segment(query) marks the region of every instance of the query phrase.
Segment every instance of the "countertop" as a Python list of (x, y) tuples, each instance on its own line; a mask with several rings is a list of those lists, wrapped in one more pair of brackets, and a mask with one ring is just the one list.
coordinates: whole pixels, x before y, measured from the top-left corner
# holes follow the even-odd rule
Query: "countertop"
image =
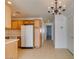
[(5, 44), (7, 44), (18, 41), (20, 39), (5, 39)]

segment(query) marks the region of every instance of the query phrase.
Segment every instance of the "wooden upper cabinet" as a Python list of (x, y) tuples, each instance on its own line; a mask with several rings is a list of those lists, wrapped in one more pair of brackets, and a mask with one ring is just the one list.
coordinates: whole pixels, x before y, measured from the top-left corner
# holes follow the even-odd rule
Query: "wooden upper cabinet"
[(23, 21), (21, 20), (12, 20), (12, 29), (20, 30), (21, 29), (21, 25), (23, 25)]
[(12, 20), (11, 24), (11, 28), (14, 29), (18, 29), (18, 24), (17, 20)]
[(21, 29), (21, 25), (34, 24), (34, 20), (12, 20), (11, 24), (11, 28), (16, 30), (20, 30)]
[(41, 20), (37, 19), (35, 19), (34, 22), (34, 26), (36, 27), (40, 27), (41, 23)]
[(34, 24), (34, 21), (32, 20), (24, 20), (23, 23), (26, 24)]
[(18, 29), (20, 30), (21, 29), (21, 25), (23, 25), (23, 21), (21, 20), (16, 21), (18, 22)]

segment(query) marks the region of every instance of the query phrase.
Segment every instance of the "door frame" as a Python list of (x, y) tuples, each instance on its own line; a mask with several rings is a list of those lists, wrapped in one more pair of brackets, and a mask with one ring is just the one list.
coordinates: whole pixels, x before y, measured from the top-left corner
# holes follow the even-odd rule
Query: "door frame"
[(46, 38), (47, 34), (47, 26), (50, 25), (52, 29), (52, 41), (53, 39), (53, 23), (46, 23), (45, 26), (45, 41), (47, 37)]
[(47, 25), (46, 28), (46, 41), (48, 38), (48, 34), (49, 30), (48, 32), (48, 26), (50, 26), (50, 28), (51, 34), (50, 32), (51, 39), (49, 40), (52, 40), (52, 25)]

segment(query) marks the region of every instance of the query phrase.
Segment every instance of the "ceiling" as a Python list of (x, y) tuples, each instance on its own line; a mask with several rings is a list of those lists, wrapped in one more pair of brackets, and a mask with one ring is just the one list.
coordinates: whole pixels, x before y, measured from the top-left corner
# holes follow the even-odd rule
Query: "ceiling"
[[(48, 6), (50, 6), (50, 3), (55, 0), (9, 0), (12, 1), (12, 5), (13, 11), (17, 11), (21, 13), (22, 17), (43, 17), (44, 18), (49, 17), (49, 15), (47, 11), (48, 11)], [(70, 0), (62, 0), (65, 5), (66, 3), (67, 8), (69, 4), (69, 2)], [(68, 3), (67, 4), (67, 2), (68, 2)]]

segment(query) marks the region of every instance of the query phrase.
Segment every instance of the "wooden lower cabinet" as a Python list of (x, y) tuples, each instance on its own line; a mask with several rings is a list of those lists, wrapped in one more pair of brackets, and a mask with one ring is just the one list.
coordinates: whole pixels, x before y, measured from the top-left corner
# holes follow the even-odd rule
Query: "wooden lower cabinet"
[(16, 42), (12, 42), (8, 44), (5, 45), (5, 59), (18, 59), (18, 52), (17, 41)]
[(17, 39), (19, 39), (18, 42), (18, 48), (22, 47), (21, 46), (21, 36), (17, 36)]

